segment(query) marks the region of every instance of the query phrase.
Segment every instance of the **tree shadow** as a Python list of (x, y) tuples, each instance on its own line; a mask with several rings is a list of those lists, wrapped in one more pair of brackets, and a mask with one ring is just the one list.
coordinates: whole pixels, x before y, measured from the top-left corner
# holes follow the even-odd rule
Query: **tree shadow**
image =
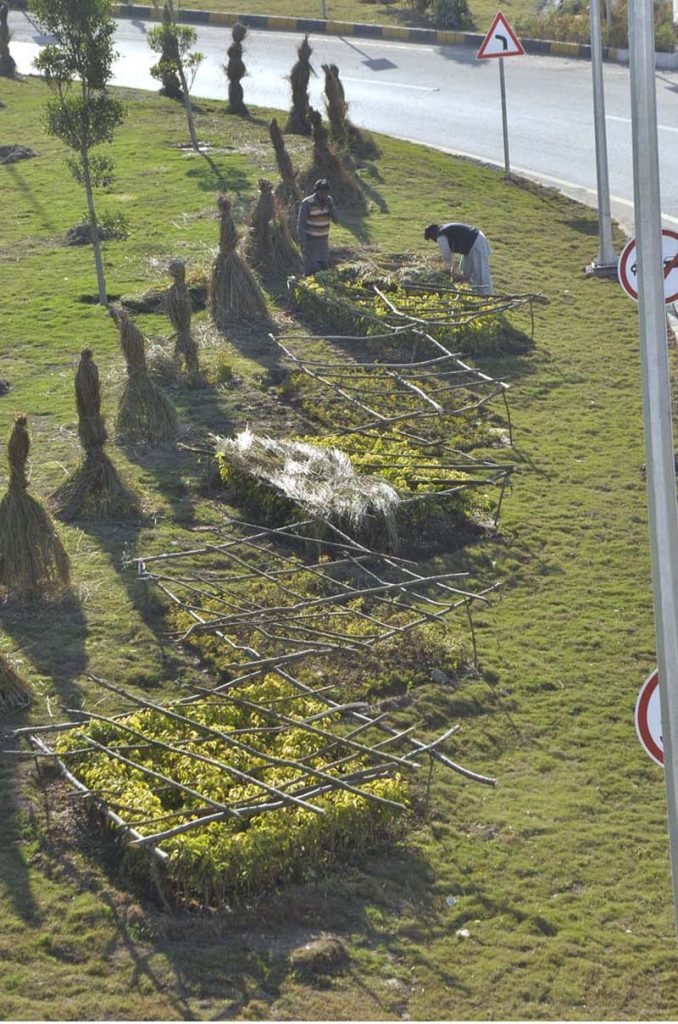
[(21, 794), (24, 784), (18, 759), (14, 756), (2, 753), (7, 749), (15, 749), (19, 743), (11, 735), (12, 729), (25, 725), (26, 713), (17, 712), (4, 719), (0, 728), (0, 805), (2, 812), (0, 823), (0, 877), (4, 892), (16, 914), (28, 925), (35, 927), (40, 924), (42, 916), (31, 889), (27, 856), (21, 846), (26, 830), (26, 821), (30, 814), (30, 803), (22, 798)]
[(17, 190), (23, 194), (31, 209), (39, 215), (45, 227), (51, 232), (55, 234), (61, 230), (51, 216), (49, 211), (49, 207), (44, 204), (26, 179), (20, 172), (20, 167), (18, 163), (10, 163), (3, 166), (12, 179), (12, 184)]
[(251, 185), (247, 174), (231, 163), (221, 167), (207, 152), (200, 152), (201, 162), (195, 164), (186, 171), (186, 176), (194, 181), (198, 188), (203, 191), (214, 192), (219, 190), (238, 193), (248, 190)]

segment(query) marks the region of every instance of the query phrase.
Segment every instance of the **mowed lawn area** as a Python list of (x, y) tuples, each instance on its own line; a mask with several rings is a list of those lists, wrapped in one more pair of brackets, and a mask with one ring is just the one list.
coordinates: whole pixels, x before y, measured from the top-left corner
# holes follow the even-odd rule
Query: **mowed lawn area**
[[(422, 228), (432, 217), (477, 222), (490, 238), (495, 286), (504, 293), (544, 292), (550, 303), (536, 308), (534, 353), (480, 364), (510, 382), (517, 466), (497, 534), (430, 562), (440, 571), (465, 568), (504, 581), (503, 594), (475, 617), (481, 672), (413, 687), (407, 715), (433, 735), (458, 721), (462, 728), (446, 748), (455, 759), (498, 780), (492, 790), (434, 770), (428, 818), (408, 821), (397, 843), (318, 875), (228, 909), (169, 911), (154, 901), (88, 819), (82, 801), (64, 784), (5, 751), (0, 764), (0, 1014), (5, 1019), (675, 1019), (678, 1015), (678, 974), (662, 771), (642, 752), (634, 733), (633, 710), (639, 685), (655, 663), (648, 548), (637, 311), (615, 282), (586, 279), (581, 270), (597, 253), (596, 215), (557, 194), (459, 159), (381, 137), (382, 157), (363, 176), (371, 198), (369, 216), (343, 219), (332, 240), (345, 251), (428, 252)], [(3, 750), (17, 749), (13, 726), (66, 720), (74, 706), (111, 713), (118, 705), (86, 675), (93, 673), (157, 700), (179, 693), (178, 683), (204, 683), (201, 666), (168, 641), (162, 612), (122, 559), (192, 542), (195, 529), (219, 518), (220, 498), (210, 491), (205, 437), (246, 426), (264, 433), (284, 432), (289, 418), (274, 382), (266, 343), (232, 338), (203, 349), (206, 386), (192, 390), (184, 378), (170, 389), (184, 425), (183, 449), (109, 449), (121, 473), (142, 492), (149, 515), (143, 524), (59, 526), (73, 563), (75, 596), (61, 605), (0, 605), (0, 645), (34, 686), (33, 708), (1, 723)], [(31, 491), (44, 499), (79, 460), (72, 374), (82, 347), (92, 348), (101, 372), (105, 413), (111, 429), (125, 374), (114, 326), (104, 310), (85, 300), (96, 291), (91, 251), (64, 245), (65, 231), (82, 218), (85, 198), (65, 168), (63, 148), (40, 130), (46, 91), (40, 81), (29, 79), (0, 87), (2, 142), (32, 146), (38, 158), (0, 167), (0, 290), (2, 309), (2, 377), (12, 387), (0, 400), (0, 480), (6, 485), (6, 441), (15, 413), (27, 413), (33, 438)], [(197, 134), (212, 145), (206, 156), (179, 148), (188, 136), (182, 109), (167, 99), (121, 91), (129, 113), (114, 142), (117, 182), (99, 201), (101, 212), (125, 213), (130, 237), (104, 245), (108, 291), (126, 297), (169, 284), (165, 268), (170, 257), (184, 256), (194, 277), (209, 268), (217, 243), (216, 195), (227, 190), (240, 217), (255, 196), (259, 176), (276, 178), (266, 110), (245, 121), (225, 116), (223, 103), (198, 101)], [(327, 930), (343, 938), (351, 955), (343, 971), (316, 982), (291, 969), (289, 951)], [(163, 317), (145, 316), (139, 322), (150, 337), (165, 340), (171, 332)], [(289, 145), (297, 167), (306, 163), (307, 141), (291, 136)], [(206, 314), (193, 319), (201, 338)]]

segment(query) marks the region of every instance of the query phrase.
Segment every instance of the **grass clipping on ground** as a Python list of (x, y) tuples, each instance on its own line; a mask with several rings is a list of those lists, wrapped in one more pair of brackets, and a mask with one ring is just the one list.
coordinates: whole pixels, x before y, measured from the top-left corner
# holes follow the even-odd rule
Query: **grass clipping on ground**
[(26, 416), (17, 416), (8, 444), (8, 455), (10, 478), (8, 489), (0, 504), (0, 585), (16, 596), (26, 596), (38, 593), (57, 593), (68, 585), (70, 576), (69, 559), (48, 514), (40, 503), (27, 493), (28, 482), (26, 468), (30, 447)]
[(19, 675), (6, 657), (0, 653), (0, 712), (18, 710), (28, 707), (32, 701), (32, 692), (28, 684)]
[(395, 489), (381, 479), (357, 473), (346, 454), (333, 447), (324, 448), (305, 442), (284, 441), (256, 435), (248, 428), (231, 439), (218, 438), (217, 457), (224, 478), (237, 486), (238, 476), (247, 490), (247, 482), (257, 481), (272, 489), (313, 516), (336, 522), (347, 522), (355, 529), (362, 528), (370, 517), (380, 520), (387, 534), (393, 534), (395, 527), (395, 514), (400, 499)]
[(54, 493), (51, 500), (51, 508), (64, 519), (71, 519), (81, 514), (104, 519), (122, 517), (139, 513), (139, 503), (135, 495), (125, 485), (104, 449), (108, 436), (101, 411), (101, 395), (98, 369), (92, 358), (91, 350), (83, 349), (75, 380), (76, 404), (79, 418), (78, 433), (86, 457), (71, 476)]

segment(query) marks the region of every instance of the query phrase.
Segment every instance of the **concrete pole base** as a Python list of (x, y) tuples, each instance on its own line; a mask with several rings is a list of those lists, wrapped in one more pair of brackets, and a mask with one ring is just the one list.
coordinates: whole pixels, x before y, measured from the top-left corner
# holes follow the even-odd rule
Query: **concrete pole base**
[(589, 264), (582, 268), (586, 276), (590, 277), (617, 278), (617, 261), (610, 263), (599, 263), (595, 259)]

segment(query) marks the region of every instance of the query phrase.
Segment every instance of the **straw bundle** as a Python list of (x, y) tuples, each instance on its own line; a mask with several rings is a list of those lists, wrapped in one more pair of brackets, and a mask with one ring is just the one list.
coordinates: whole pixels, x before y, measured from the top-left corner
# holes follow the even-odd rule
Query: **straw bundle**
[(282, 133), (277, 121), (274, 117), (270, 124), (269, 130), (281, 179), (275, 189), (274, 194), (281, 215), (285, 217), (293, 239), (297, 241), (297, 218), (298, 206), (302, 198), (298, 180), (298, 172), (294, 170), (291, 159), (286, 149)]
[(332, 139), (338, 146), (347, 148), (353, 154), (362, 159), (374, 159), (378, 157), (380, 152), (372, 138), (354, 125), (348, 117), (348, 105), (345, 99), (345, 93), (339, 74), (339, 68), (334, 64), (324, 65), (322, 67), (325, 74), (325, 92), (327, 113), (330, 124), (330, 134)]
[(62, 518), (68, 520), (80, 515), (102, 519), (117, 518), (140, 512), (137, 498), (123, 483), (104, 449), (108, 436), (101, 411), (101, 399), (98, 369), (92, 358), (92, 351), (86, 348), (82, 352), (75, 380), (76, 405), (78, 414), (78, 433), (85, 455), (84, 459), (75, 471), (52, 496), (50, 504), (53, 510)]
[(245, 477), (244, 490), (247, 486), (247, 479), (261, 482), (313, 516), (347, 524), (354, 529), (362, 529), (369, 519), (377, 518), (389, 536), (394, 534), (395, 514), (399, 501), (398, 493), (382, 479), (356, 473), (347, 455), (332, 446), (324, 448), (304, 442), (289, 442), (259, 436), (246, 429), (231, 439), (218, 439), (217, 456), (228, 469), (228, 479)]
[(234, 324), (245, 324), (255, 321), (269, 321), (265, 297), (252, 271), (237, 251), (238, 235), (232, 215), (230, 199), (222, 193), (218, 199), (220, 219), (220, 235), (219, 252), (213, 265), (209, 296), (209, 310), (218, 329), (225, 332)]
[(10, 476), (8, 489), (0, 504), (0, 584), (15, 595), (26, 596), (42, 592), (58, 592), (68, 584), (70, 575), (69, 559), (46, 511), (27, 491), (26, 464), (30, 448), (26, 416), (17, 416), (8, 445), (8, 457)]
[(273, 258), (272, 241), (272, 229), (271, 224), (275, 211), (275, 202), (271, 183), (265, 179), (259, 179), (259, 196), (251, 214), (251, 227), (247, 247), (247, 255), (251, 265), (260, 270), (266, 271), (271, 268)]
[(343, 161), (334, 144), (330, 143), (328, 132), (323, 123), (320, 113), (316, 111), (311, 111), (310, 118), (313, 130), (313, 139), (312, 162), (303, 175), (303, 180), (307, 190), (312, 191), (316, 179), (325, 178), (329, 181), (332, 196), (341, 207), (359, 212), (366, 212), (366, 203), (365, 196), (359, 181), (352, 168)]
[(167, 442), (175, 438), (178, 428), (176, 412), (169, 400), (162, 391), (150, 378), (146, 362), (144, 337), (124, 309), (120, 309), (115, 315), (118, 322), (121, 347), (127, 364), (128, 379), (121, 397), (116, 423), (116, 430), (122, 442), (147, 444)]
[(181, 260), (173, 260), (167, 267), (174, 282), (167, 293), (167, 313), (176, 331), (174, 358), (176, 365), (184, 360), (186, 368), (189, 373), (196, 374), (199, 370), (197, 345), (191, 333), (191, 320), (193, 309), (191, 296), (186, 284), (185, 273), (185, 262)]
[(27, 682), (22, 679), (6, 657), (0, 652), (0, 713), (20, 710), (29, 706), (32, 701), (32, 691)]
[(310, 63), (310, 58), (312, 51), (307, 34), (298, 47), (298, 59), (291, 71), (289, 78), (291, 84), (292, 98), (292, 105), (285, 129), (288, 133), (311, 135), (310, 113), (311, 109), (308, 92), (308, 87), (311, 74), (316, 75)]
[(8, 24), (8, 6), (5, 1), (0, 4), (0, 76), (4, 77), (13, 78), (16, 76), (16, 64), (9, 50), (10, 34)]
[(233, 41), (227, 52), (228, 56), (228, 62), (224, 69), (229, 81), (228, 91), (229, 101), (226, 113), (242, 116), (248, 116), (248, 110), (244, 103), (244, 96), (243, 89), (240, 83), (246, 72), (246, 67), (243, 60), (243, 49), (242, 44), (248, 29), (238, 21), (233, 27), (232, 32)]

